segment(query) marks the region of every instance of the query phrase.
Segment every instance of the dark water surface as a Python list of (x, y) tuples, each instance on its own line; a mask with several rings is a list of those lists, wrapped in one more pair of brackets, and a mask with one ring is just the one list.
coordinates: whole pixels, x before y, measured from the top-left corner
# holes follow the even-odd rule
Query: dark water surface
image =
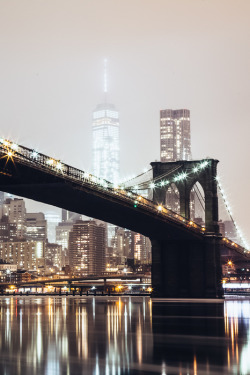
[(215, 303), (209, 302), (192, 303), (176, 302), (155, 302), (146, 297), (126, 297), (122, 298), (108, 297), (14, 297), (0, 297), (0, 375), (63, 374), (67, 375), (84, 374), (102, 375), (145, 374), (179, 375), (214, 374), (250, 374), (250, 300), (241, 299)]

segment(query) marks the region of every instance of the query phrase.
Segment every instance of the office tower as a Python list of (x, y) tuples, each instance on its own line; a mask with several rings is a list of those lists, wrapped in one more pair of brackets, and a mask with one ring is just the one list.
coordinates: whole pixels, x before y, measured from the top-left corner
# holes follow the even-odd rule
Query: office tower
[(135, 261), (142, 263), (149, 263), (151, 259), (151, 244), (149, 238), (148, 238), (144, 236), (139, 233), (134, 233), (134, 257)]
[(186, 109), (172, 110), (173, 109), (160, 110), (160, 146), (161, 162), (168, 162), (182, 160), (191, 160), (191, 147), (190, 124), (190, 111)]
[(9, 223), (16, 224), (16, 235), (18, 239), (24, 239), (26, 235), (26, 212), (25, 203), (23, 199), (16, 198), (12, 199), (8, 198), (4, 202), (2, 209), (2, 217), (7, 217)]
[(47, 222), (43, 213), (39, 212), (40, 213), (27, 213), (26, 216), (26, 240), (29, 241), (46, 241), (47, 237)]
[(92, 131), (93, 139), (92, 157), (93, 163), (93, 173), (94, 175), (107, 180), (113, 183), (118, 183), (119, 179), (120, 156), (119, 147), (119, 115), (113, 104), (103, 103), (104, 104), (99, 104), (93, 113)]
[(18, 241), (17, 232), (17, 224), (15, 223), (10, 223), (9, 220), (8, 216), (3, 216), (0, 220), (0, 243), (3, 242), (13, 242)]
[(51, 243), (55, 243), (56, 241), (56, 227), (60, 221), (60, 215), (56, 212), (50, 211), (45, 213), (45, 218), (47, 221), (47, 233), (48, 241)]
[(105, 179), (113, 183), (118, 183), (120, 168), (120, 157), (119, 134), (119, 114), (113, 104), (107, 103), (106, 99), (107, 95), (107, 84), (106, 61), (105, 59), (104, 74), (104, 103), (98, 105), (93, 112), (92, 131), (92, 169), (95, 176)]
[(115, 233), (113, 237), (112, 236), (111, 245), (112, 245), (109, 249), (108, 255), (106, 261), (107, 265), (108, 264), (107, 268), (108, 268), (112, 267), (113, 269), (117, 267), (119, 265), (127, 263), (127, 259), (133, 257), (133, 255), (134, 237), (135, 233), (127, 229), (118, 227), (115, 227)]
[(73, 225), (73, 222), (60, 222), (56, 228), (56, 243), (59, 245), (61, 245), (63, 250), (67, 250), (68, 249), (68, 245), (69, 233), (72, 229)]
[[(119, 180), (120, 166), (120, 157), (119, 134), (119, 114), (114, 105), (107, 102), (107, 82), (106, 61), (105, 59), (104, 72), (104, 102), (98, 105), (93, 112), (92, 129), (92, 173), (96, 176), (109, 181), (115, 184), (117, 184)], [(114, 234), (114, 226), (108, 223), (107, 228), (108, 246), (111, 246), (111, 240)]]
[(105, 268), (104, 258), (105, 252), (105, 228), (103, 224), (98, 225), (96, 221), (92, 220), (84, 221), (79, 221), (74, 224), (72, 229), (69, 234), (69, 264), (73, 273), (77, 274), (86, 275), (94, 274), (95, 275), (101, 275)]
[(57, 267), (60, 271), (65, 264), (65, 254), (63, 250), (62, 251), (62, 246), (54, 243), (47, 243), (45, 249), (45, 264), (46, 270), (47, 272), (50, 268), (51, 267)]

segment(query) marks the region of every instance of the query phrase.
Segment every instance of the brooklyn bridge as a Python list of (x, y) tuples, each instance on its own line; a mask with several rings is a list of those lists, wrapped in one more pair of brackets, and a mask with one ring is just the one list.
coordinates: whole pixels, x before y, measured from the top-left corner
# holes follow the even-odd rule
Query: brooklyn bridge
[[(218, 160), (210, 159), (172, 162), (168, 163), (156, 162), (151, 163), (153, 177), (150, 184), (153, 194), (152, 201), (139, 194), (139, 190), (127, 187), (125, 183), (116, 185), (31, 149), (4, 139), (0, 139), (0, 190), (6, 192), (31, 199), (95, 218), (142, 234), (150, 238), (152, 246), (152, 277), (153, 297), (184, 298), (219, 298), (223, 296), (222, 279), (222, 261), (229, 256), (240, 264), (248, 264), (250, 257), (248, 250), (220, 234), (218, 223), (218, 187), (217, 168)], [(193, 187), (198, 181), (204, 190), (205, 226), (201, 226), (190, 219), (190, 193)], [(166, 208), (166, 191), (173, 182), (179, 191), (180, 214)]]

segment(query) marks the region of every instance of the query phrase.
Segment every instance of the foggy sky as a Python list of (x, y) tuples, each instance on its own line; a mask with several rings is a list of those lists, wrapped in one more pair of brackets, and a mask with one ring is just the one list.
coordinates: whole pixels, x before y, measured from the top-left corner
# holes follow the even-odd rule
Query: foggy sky
[(234, 217), (250, 241), (248, 212), (250, 208), (248, 195), (250, 179), (248, 169), (249, 156), (250, 92), (249, 84), (250, 66), (250, 28), (249, 24), (250, 0), (60, 0), (59, 0), (0, 0), (0, 112), (1, 136), (5, 137), (83, 169), (91, 169), (91, 129), (92, 111), (103, 99), (103, 59), (108, 59), (108, 100), (114, 104), (120, 113), (121, 165), (121, 175), (138, 174), (152, 161), (159, 159), (160, 152), (159, 131), (159, 110), (167, 108), (186, 108), (191, 110), (191, 138), (193, 159), (211, 157), (219, 159), (219, 173), (231, 204)]

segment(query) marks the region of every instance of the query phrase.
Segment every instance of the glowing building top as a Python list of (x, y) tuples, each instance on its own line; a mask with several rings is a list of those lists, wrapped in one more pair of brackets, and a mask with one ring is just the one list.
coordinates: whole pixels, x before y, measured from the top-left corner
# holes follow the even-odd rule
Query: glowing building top
[(119, 179), (120, 161), (119, 132), (119, 114), (113, 104), (106, 103), (107, 89), (107, 78), (106, 61), (105, 59), (104, 72), (104, 91), (105, 103), (99, 104), (93, 112), (92, 131), (92, 160), (93, 164), (92, 169), (95, 176), (105, 179), (113, 183), (118, 183)]
[(168, 109), (160, 111), (160, 132), (161, 162), (171, 162), (179, 160), (192, 160), (191, 151), (191, 146), (190, 123), (190, 111), (186, 109), (179, 109), (177, 110)]

